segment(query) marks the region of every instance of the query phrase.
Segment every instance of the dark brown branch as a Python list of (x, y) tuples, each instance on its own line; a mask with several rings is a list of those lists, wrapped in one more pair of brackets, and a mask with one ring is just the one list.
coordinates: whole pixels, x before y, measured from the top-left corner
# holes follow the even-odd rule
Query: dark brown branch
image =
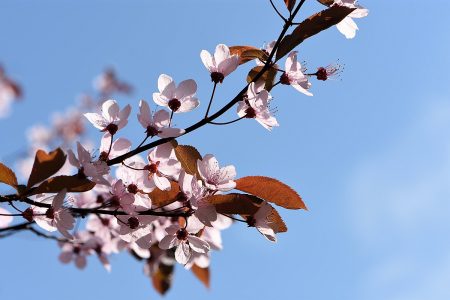
[[(291, 25), (293, 20), (306, 0), (302, 0), (297, 6), (296, 8), (285, 24), (264, 66), (258, 74), (253, 78), (252, 82), (257, 82), (272, 65), (272, 60), (278, 47)], [(201, 120), (189, 127), (185, 129), (185, 133), (182, 135), (185, 135), (213, 121), (220, 116), (226, 112), (242, 99), (248, 88), (249, 82), (233, 99), (218, 111), (214, 114)], [(108, 166), (114, 165), (120, 163), (126, 159), (145, 151), (149, 150), (157, 146), (171, 141), (176, 138), (171, 137), (169, 138), (163, 138), (142, 146), (138, 147), (131, 151), (115, 158), (107, 161)]]

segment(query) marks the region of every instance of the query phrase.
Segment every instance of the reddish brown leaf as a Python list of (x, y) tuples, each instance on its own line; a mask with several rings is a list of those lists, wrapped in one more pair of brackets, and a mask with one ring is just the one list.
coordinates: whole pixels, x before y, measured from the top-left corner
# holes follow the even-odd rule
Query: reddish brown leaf
[(319, 2), (324, 5), (328, 6), (332, 6), (330, 5), (334, 4), (335, 0), (316, 0)]
[(28, 182), (27, 187), (29, 188), (55, 174), (64, 164), (66, 160), (66, 156), (63, 151), (59, 147), (57, 149), (49, 153), (42, 150), (38, 150), (36, 154), (35, 159)]
[(262, 200), (252, 195), (232, 193), (233, 194), (218, 195), (210, 196), (208, 199), (209, 202), (214, 205), (218, 213), (227, 214), (252, 215), (256, 213), (260, 206), (262, 202)]
[(162, 263), (160, 263), (157, 267), (157, 269), (152, 273), (151, 277), (154, 288), (162, 295), (163, 295), (170, 289), (172, 282), (174, 269), (174, 265), (169, 265)]
[[(268, 92), (271, 90), (275, 82), (275, 78), (277, 74), (277, 69), (273, 67), (270, 67), (259, 79), (259, 80), (263, 80), (265, 83), (265, 88)], [(258, 73), (260, 73), (263, 68), (263, 66), (257, 66), (253, 68), (252, 68), (248, 74), (247, 77), (247, 81), (248, 83), (253, 82), (254, 79)]]
[(152, 192), (148, 194), (150, 198), (152, 201), (152, 205), (156, 206), (157, 207), (162, 207), (170, 204), (176, 201), (177, 199), (177, 195), (178, 195), (180, 191), (179, 186), (176, 182), (172, 181), (171, 182), (171, 190), (167, 191), (163, 191), (157, 188), (155, 188)]
[(180, 161), (181, 165), (186, 172), (192, 175), (197, 175), (197, 178), (200, 178), (200, 176), (197, 169), (197, 160), (202, 160), (202, 156), (201, 155), (195, 147), (188, 145), (179, 145), (175, 148), (175, 153), (178, 160)]
[(236, 180), (236, 189), (242, 191), (243, 191), (288, 209), (307, 209), (306, 206), (299, 195), (291, 188), (287, 185), (275, 179), (262, 176), (249, 176)]
[(258, 48), (251, 46), (232, 46), (228, 49), (230, 49), (230, 53), (233, 55), (238, 55), (240, 58), (240, 65), (253, 60), (255, 59), (259, 59), (261, 61), (265, 61), (269, 58), (266, 52)]
[(268, 216), (267, 218), (269, 225), (274, 231), (276, 233), (288, 232), (287, 231), (287, 227), (279, 214), (276, 209), (272, 207), (272, 211), (271, 212)]
[(41, 183), (37, 188), (31, 190), (27, 195), (33, 195), (41, 193), (57, 193), (64, 189), (67, 189), (67, 192), (85, 192), (90, 190), (97, 184), (85, 178), (81, 178), (76, 175), (72, 176), (58, 176), (50, 178)]
[(196, 277), (208, 288), (210, 287), (210, 272), (209, 268), (202, 268), (194, 264), (191, 269), (191, 270)]
[(326, 29), (339, 23), (356, 8), (352, 8), (335, 5), (313, 15), (299, 24), (291, 34), (285, 36), (281, 42), (279, 48), (277, 49), (276, 60), (278, 60), (283, 57), (309, 37), (313, 36)]
[(4, 164), (0, 163), (0, 182), (4, 183), (11, 186), (16, 189), (18, 184), (16, 176), (14, 172), (6, 166)]
[(290, 12), (292, 11), (296, 3), (296, 0), (284, 0), (285, 4), (287, 8)]

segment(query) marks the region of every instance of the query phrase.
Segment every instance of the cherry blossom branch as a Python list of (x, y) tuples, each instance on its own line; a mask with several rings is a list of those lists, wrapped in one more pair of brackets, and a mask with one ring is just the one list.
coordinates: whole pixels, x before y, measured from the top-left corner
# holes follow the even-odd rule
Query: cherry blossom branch
[(243, 116), (238, 118), (234, 120), (226, 122), (212, 122), (214, 121), (209, 122), (210, 124), (217, 125), (226, 125), (234, 123), (245, 118), (246, 117), (245, 115)]
[(272, 0), (270, 0), (270, 3), (273, 8), (280, 18), (285, 22), (287, 22), (287, 20), (279, 11), (274, 4)]
[[(279, 46), (282, 40), (292, 24), (293, 20), (305, 2), (307, 0), (301, 0), (285, 24), (267, 60), (260, 72), (253, 78), (252, 82), (256, 82), (263, 76), (265, 72), (269, 70), (274, 63), (272, 61)], [(218, 111), (212, 115), (204, 118), (196, 123), (185, 129), (183, 136), (213, 121), (222, 115), (230, 109), (237, 103), (242, 100), (247, 90), (250, 83), (247, 84), (235, 97)], [(151, 149), (157, 146), (171, 141), (175, 139), (173, 136), (168, 138), (163, 138), (142, 146), (136, 148), (130, 151), (129, 152), (107, 161), (108, 166), (114, 165), (120, 163), (125, 160), (138, 154)], [(207, 114), (210, 113), (208, 109)], [(211, 105), (211, 100), (209, 105)]]

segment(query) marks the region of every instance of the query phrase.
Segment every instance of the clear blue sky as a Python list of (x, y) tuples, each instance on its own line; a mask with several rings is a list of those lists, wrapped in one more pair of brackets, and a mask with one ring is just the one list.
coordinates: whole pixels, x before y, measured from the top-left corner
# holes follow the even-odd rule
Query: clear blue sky
[[(450, 245), (448, 216), (450, 212), (450, 88), (448, 71), (450, 67), (450, 27), (447, 14), (450, 8), (449, 1), (368, 1), (361, 3), (370, 9), (370, 17), (357, 21), (361, 29), (354, 40), (348, 41), (334, 28), (304, 43), (298, 53), (311, 69), (339, 60), (346, 65), (341, 81), (313, 82), (314, 98), (307, 98), (288, 86), (273, 91), (280, 126), (270, 133), (251, 120), (229, 126), (204, 128), (181, 140), (196, 145), (202, 153), (213, 153), (225, 164), (236, 164), (239, 176), (264, 175), (278, 178), (294, 187), (303, 196), (310, 212), (282, 211), (290, 232), (280, 236), (277, 244), (268, 243), (258, 233), (237, 224), (224, 233), (224, 251), (213, 253), (211, 290), (205, 290), (190, 273), (178, 268), (175, 283), (165, 299), (275, 299), (417, 300), (422, 299), (444, 300), (450, 298)], [(138, 99), (151, 100), (159, 74), (168, 73), (178, 81), (191, 77), (198, 81), (200, 100), (206, 103), (212, 86), (199, 57), (201, 49), (213, 50), (216, 44), (261, 46), (277, 37), (282, 24), (265, 0), (198, 1), (2, 0), (0, 4), (0, 23), (1, 33), (0, 60), (25, 89), (24, 101), (15, 105), (10, 118), (0, 120), (1, 158), (26, 146), (25, 129), (36, 123), (47, 123), (53, 111), (61, 111), (73, 104), (78, 93), (91, 89), (91, 79), (107, 66), (114, 66), (120, 75), (136, 87), (133, 97), (121, 99), (122, 103), (133, 103), (135, 116)], [(53, 242), (22, 234), (0, 241), (0, 298), (5, 300), (40, 299), (160, 299), (142, 272), (142, 266), (127, 255), (113, 256), (112, 261), (113, 272), (108, 275), (94, 257), (84, 272), (58, 262), (59, 248)], [(218, 98), (224, 102), (242, 87), (243, 72), (237, 72), (220, 87)], [(178, 124), (187, 124), (202, 115), (203, 107), (178, 120)], [(319, 7), (313, 0), (308, 0), (303, 17)], [(137, 123), (134, 119), (128, 134), (138, 134)]]

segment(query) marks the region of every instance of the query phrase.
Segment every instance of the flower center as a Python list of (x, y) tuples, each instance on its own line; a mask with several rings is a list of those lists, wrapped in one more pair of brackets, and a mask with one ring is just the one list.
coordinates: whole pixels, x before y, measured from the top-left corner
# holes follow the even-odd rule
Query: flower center
[(245, 111), (246, 115), (245, 114), (245, 118), (254, 118), (256, 117), (256, 113), (254, 109), (252, 107), (248, 107)]
[(155, 163), (152, 163), (148, 165), (145, 166), (144, 169), (149, 171), (152, 174), (154, 174), (158, 172), (159, 161)]
[(46, 217), (53, 220), (55, 216), (54, 215), (54, 209), (52, 208), (48, 208), (45, 214)]
[(138, 190), (139, 190), (137, 186), (138, 185), (133, 184), (129, 184), (131, 185), (128, 185), (127, 190), (128, 192), (133, 194), (137, 194)]
[(128, 224), (131, 229), (135, 229), (139, 227), (139, 220), (135, 217), (130, 217), (128, 220)]
[(106, 218), (101, 218), (101, 222), (103, 226), (108, 227), (110, 223), (110, 220)]
[(27, 221), (32, 222), (33, 220), (33, 211), (31, 207), (28, 208), (24, 211), (23, 211), (22, 215)]
[(318, 69), (318, 70), (315, 75), (316, 75), (318, 80), (326, 81), (328, 78), (328, 74), (326, 69), (322, 67), (321, 67), (319, 68)]
[(114, 207), (119, 207), (120, 205), (120, 200), (118, 196), (114, 195), (115, 196), (112, 196), (109, 200), (111, 206)]
[(224, 75), (222, 73), (218, 72), (212, 72), (211, 75), (211, 79), (214, 83), (218, 84), (216, 83), (222, 83), (224, 79)]
[(287, 73), (283, 73), (280, 77), (280, 83), (286, 85), (290, 85), (289, 75), (288, 77)]
[(99, 160), (102, 161), (107, 161), (108, 159), (108, 153), (106, 151), (102, 151), (99, 156)]
[(103, 131), (107, 131), (112, 135), (114, 135), (118, 130), (118, 125), (112, 123), (108, 125)]
[(152, 126), (148, 126), (146, 130), (147, 136), (153, 137), (158, 135), (158, 134), (162, 132), (160, 131), (156, 128)]
[(248, 216), (246, 219), (246, 221), (249, 227), (255, 227), (256, 223), (256, 219), (252, 216)]
[(178, 230), (176, 234), (178, 240), (184, 241), (187, 240), (188, 235), (189, 235), (186, 229), (182, 228)]
[(168, 103), (168, 106), (171, 110), (175, 112), (176, 111), (180, 108), (181, 104), (181, 103), (178, 99), (174, 98), (175, 99), (171, 99)]

